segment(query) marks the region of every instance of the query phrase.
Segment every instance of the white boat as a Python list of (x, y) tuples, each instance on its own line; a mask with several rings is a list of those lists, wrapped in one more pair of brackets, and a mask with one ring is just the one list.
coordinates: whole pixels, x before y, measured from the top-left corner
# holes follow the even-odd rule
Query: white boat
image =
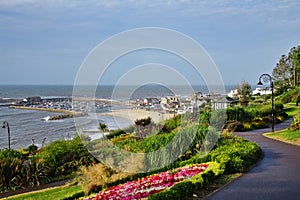
[(43, 121), (49, 121), (50, 117), (51, 116), (48, 116), (40, 119)]

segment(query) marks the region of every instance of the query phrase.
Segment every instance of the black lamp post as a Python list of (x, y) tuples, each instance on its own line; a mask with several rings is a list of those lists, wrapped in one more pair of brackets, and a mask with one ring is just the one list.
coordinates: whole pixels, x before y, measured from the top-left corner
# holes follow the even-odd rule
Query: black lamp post
[(3, 124), (2, 128), (7, 128), (8, 140), (8, 149), (10, 149), (10, 132), (9, 125), (7, 121), (4, 121)]
[(10, 150), (10, 129), (9, 124), (6, 120), (5, 122), (4, 120), (2, 128), (7, 128), (8, 132), (8, 147)]
[(274, 110), (274, 86), (272, 78), (269, 74), (262, 74), (259, 78), (259, 83), (258, 81), (257, 85), (263, 85), (262, 80), (264, 83), (268, 83), (269, 81), (270, 85), (272, 94), (271, 101), (272, 99), (272, 112), (271, 110), (272, 114), (272, 132), (274, 132), (274, 125), (275, 121)]

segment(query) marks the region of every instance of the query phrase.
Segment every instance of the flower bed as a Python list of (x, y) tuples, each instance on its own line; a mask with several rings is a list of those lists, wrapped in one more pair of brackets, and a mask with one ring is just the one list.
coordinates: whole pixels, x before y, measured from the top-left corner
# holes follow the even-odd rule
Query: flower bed
[(176, 183), (192, 177), (202, 172), (208, 168), (209, 164), (194, 164), (194, 165), (178, 168), (157, 174), (145, 177), (134, 181), (128, 182), (124, 184), (115, 186), (108, 189), (94, 196), (86, 198), (86, 200), (91, 200), (120, 199), (124, 200), (137, 199), (147, 198), (150, 194), (154, 194), (164, 190), (171, 187), (176, 184)]

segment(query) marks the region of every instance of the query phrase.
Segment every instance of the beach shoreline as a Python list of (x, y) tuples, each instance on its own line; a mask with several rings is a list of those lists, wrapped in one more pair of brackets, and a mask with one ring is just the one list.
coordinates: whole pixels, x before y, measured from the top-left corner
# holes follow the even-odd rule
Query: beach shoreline
[(101, 114), (114, 117), (119, 117), (127, 120), (131, 122), (131, 124), (134, 124), (137, 119), (140, 119), (150, 117), (154, 123), (159, 123), (163, 121), (171, 118), (175, 116), (177, 114), (171, 113), (160, 112), (154, 111), (150, 111), (143, 109), (120, 109), (116, 110), (111, 110)]

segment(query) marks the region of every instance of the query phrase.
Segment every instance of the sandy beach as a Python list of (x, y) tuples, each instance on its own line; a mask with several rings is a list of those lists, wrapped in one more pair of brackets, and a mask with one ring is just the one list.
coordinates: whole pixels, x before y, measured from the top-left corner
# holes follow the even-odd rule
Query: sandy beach
[(171, 118), (175, 116), (175, 114), (165, 113), (152, 111), (148, 111), (143, 109), (124, 109), (120, 110), (112, 110), (106, 113), (102, 113), (105, 115), (120, 117), (129, 120), (133, 125), (136, 119), (138, 119), (150, 117), (153, 121), (153, 122), (157, 123)]

